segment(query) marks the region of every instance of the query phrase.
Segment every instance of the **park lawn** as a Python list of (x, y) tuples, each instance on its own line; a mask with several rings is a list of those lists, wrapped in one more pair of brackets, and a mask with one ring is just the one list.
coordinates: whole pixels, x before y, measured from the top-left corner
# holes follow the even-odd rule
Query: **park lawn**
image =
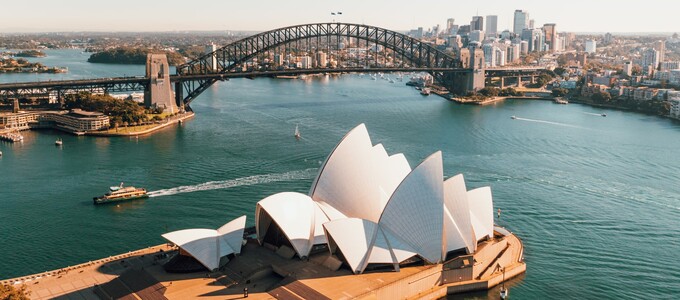
[(108, 133), (115, 134), (118, 133), (127, 133), (125, 134), (132, 133), (141, 132), (161, 125), (159, 124), (149, 124), (147, 125), (131, 126), (125, 127), (111, 128), (105, 132)]

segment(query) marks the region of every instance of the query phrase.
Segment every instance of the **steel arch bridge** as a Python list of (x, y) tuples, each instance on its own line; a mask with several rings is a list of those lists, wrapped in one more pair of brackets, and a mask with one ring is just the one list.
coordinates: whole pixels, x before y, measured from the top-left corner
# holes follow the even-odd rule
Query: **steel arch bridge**
[[(264, 32), (245, 38), (206, 54), (188, 63), (177, 67), (177, 76), (198, 79), (175, 82), (175, 94), (178, 105), (188, 104), (200, 94), (219, 79), (215, 75), (235, 72), (258, 55), (289, 43), (307, 39), (323, 37), (354, 38), (383, 46), (402, 56), (406, 60), (412, 63), (415, 68), (429, 69), (437, 82), (450, 89), (453, 83), (452, 72), (473, 72), (469, 69), (462, 69), (463, 64), (455, 58), (437, 49), (431, 45), (397, 32), (374, 26), (344, 23), (317, 23), (285, 27)], [(334, 71), (342, 71), (342, 69), (330, 69)]]

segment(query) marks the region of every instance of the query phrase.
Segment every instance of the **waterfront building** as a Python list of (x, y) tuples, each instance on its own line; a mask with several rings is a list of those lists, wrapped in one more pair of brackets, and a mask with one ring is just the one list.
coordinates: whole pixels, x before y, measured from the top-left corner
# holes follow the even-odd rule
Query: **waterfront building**
[(309, 56), (303, 56), (299, 58), (300, 66), (300, 68), (305, 69), (309, 69), (313, 67), (313, 65), (312, 58)]
[(361, 124), (345, 135), (321, 167), (309, 193), (282, 192), (268, 197), (258, 202), (255, 213), (257, 238), (261, 245), (267, 244), (277, 247), (290, 247), (299, 258), (307, 258), (314, 249), (326, 247), (356, 274), (360, 274), (372, 266), (389, 266), (399, 272), (400, 264), (422, 261), (429, 265), (444, 262), (451, 253), (475, 253), (478, 242), (494, 237), (492, 191), (487, 187), (467, 191), (462, 174), (444, 180), (441, 152), (436, 152), (412, 169), (403, 154), (388, 155), (381, 144), (373, 145), (365, 126)]
[(492, 37), (497, 37), (498, 33), (498, 16), (496, 15), (489, 15), (487, 16), (486, 17), (486, 32), (487, 36)]
[(78, 109), (74, 109), (70, 111), (35, 111), (12, 113), (0, 114), (0, 127), (7, 128), (11, 128), (19, 130), (25, 130), (33, 128), (55, 128), (64, 130), (69, 132), (76, 133), (108, 129), (110, 125), (109, 117), (99, 112), (90, 112)]
[(327, 65), (327, 55), (325, 52), (321, 51), (318, 51), (316, 57), (316, 66), (320, 68), (325, 68)]
[(515, 10), (514, 15), (514, 21), (513, 32), (517, 35), (521, 35), (524, 29), (526, 29), (530, 28), (529, 25), (529, 13), (525, 11), (519, 10)]
[(589, 53), (587, 54), (592, 54), (596, 53), (597, 48), (597, 44), (595, 40), (587, 40), (585, 44), (585, 52)]
[(669, 116), (673, 118), (680, 119), (680, 95), (674, 95), (674, 99), (672, 100), (668, 99), (671, 105)]

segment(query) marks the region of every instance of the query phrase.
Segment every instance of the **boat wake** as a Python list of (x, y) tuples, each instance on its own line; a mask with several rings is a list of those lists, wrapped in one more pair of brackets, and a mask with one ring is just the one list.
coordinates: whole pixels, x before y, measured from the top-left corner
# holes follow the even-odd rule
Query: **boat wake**
[(597, 113), (583, 112), (584, 114), (596, 116), (602, 116), (602, 115), (601, 113)]
[(312, 179), (316, 174), (317, 168), (312, 168), (308, 169), (292, 171), (283, 173), (257, 175), (221, 181), (212, 181), (194, 185), (181, 186), (172, 188), (148, 192), (149, 197), (156, 197), (165, 196), (202, 191), (220, 189), (226, 189), (235, 187), (269, 183), (275, 182), (306, 179)]
[(583, 128), (581, 127), (569, 124), (562, 123), (549, 121), (543, 120), (530, 119), (526, 118), (515, 117), (515, 120), (519, 120), (524, 121), (541, 123), (554, 125), (567, 127), (576, 128)]

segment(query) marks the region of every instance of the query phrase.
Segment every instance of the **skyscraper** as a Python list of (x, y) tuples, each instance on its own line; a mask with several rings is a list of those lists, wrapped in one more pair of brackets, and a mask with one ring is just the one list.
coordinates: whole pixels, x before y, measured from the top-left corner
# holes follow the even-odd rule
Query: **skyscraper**
[(454, 18), (450, 18), (448, 19), (447, 20), (446, 33), (448, 34), (452, 34), (452, 30), (455, 24), (455, 20)]
[(529, 13), (521, 10), (515, 10), (514, 17), (514, 21), (513, 32), (518, 35), (521, 35), (523, 30), (529, 28)]
[(498, 33), (497, 22), (498, 24), (498, 16), (494, 15), (490, 15), (486, 16), (486, 31), (487, 35), (495, 37)]
[(552, 23), (550, 24), (544, 24), (543, 29), (543, 30), (545, 34), (545, 39), (546, 43), (549, 45), (549, 49), (552, 53), (553, 52), (557, 50), (558, 43), (557, 42), (557, 37), (556, 24)]
[(658, 55), (659, 55), (658, 61), (661, 62), (665, 61), (665, 42), (664, 40), (660, 40), (654, 43), (654, 49), (658, 51)]
[(472, 20), (470, 24), (470, 30), (473, 31), (475, 30), (484, 31), (484, 24), (483, 17), (481, 16), (473, 16)]

